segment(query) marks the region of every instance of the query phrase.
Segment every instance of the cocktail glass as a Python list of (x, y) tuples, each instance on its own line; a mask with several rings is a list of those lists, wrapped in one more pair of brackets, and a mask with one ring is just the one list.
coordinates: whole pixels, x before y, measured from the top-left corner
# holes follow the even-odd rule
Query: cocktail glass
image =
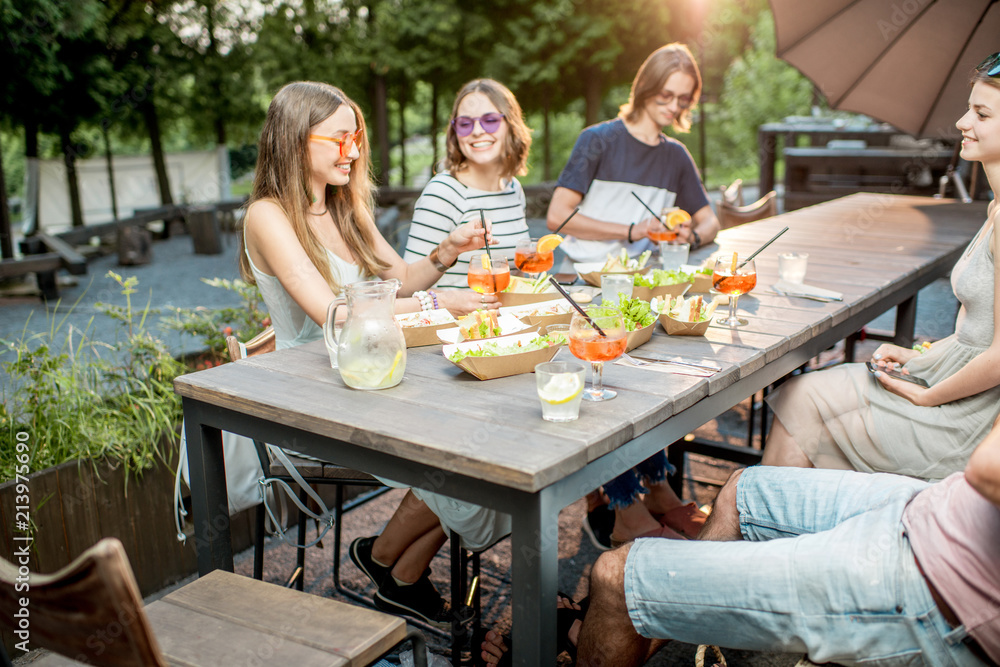
[(741, 266), (728, 259), (716, 259), (713, 275), (713, 288), (720, 293), (729, 296), (729, 316), (716, 320), (718, 324), (733, 327), (739, 327), (747, 324), (747, 320), (738, 318), (736, 314), (738, 297), (751, 291), (756, 286), (757, 276), (755, 264), (752, 259)]
[[(569, 343), (570, 352), (579, 359), (590, 362), (593, 370), (591, 387), (584, 391), (583, 399), (597, 402), (613, 399), (618, 393), (603, 388), (603, 366), (605, 362), (617, 359), (625, 352), (627, 344), (627, 334), (621, 312), (616, 307), (591, 305), (584, 308), (590, 320), (579, 313), (574, 313), (570, 326)], [(591, 322), (597, 325), (604, 335), (595, 329)]]
[(507, 259), (504, 255), (489, 254), (485, 252), (473, 254), (470, 260), (467, 277), (470, 288), (481, 294), (495, 294), (506, 289), (510, 282), (510, 270)]
[(539, 252), (538, 247), (538, 239), (521, 239), (516, 245), (514, 262), (517, 269), (535, 279), (543, 272), (549, 271), (554, 266), (554, 250)]

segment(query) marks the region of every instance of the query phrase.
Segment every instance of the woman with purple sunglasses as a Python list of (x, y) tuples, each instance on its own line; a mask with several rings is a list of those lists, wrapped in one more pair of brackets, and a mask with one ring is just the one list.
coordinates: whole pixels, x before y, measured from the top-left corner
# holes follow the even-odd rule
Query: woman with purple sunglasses
[[(513, 94), (505, 85), (490, 79), (476, 79), (464, 85), (456, 97), (446, 135), (446, 155), (443, 169), (428, 182), (415, 206), (404, 258), (407, 262), (417, 261), (425, 256), (453, 230), (464, 222), (478, 219), (481, 211), (491, 226), (492, 237), (498, 242), (490, 249), (512, 257), (518, 240), (529, 237), (525, 216), (525, 195), (516, 176), (525, 174), (528, 153), (531, 143), (531, 131), (525, 124), (521, 108)], [(437, 284), (443, 285), (466, 286), (470, 253), (463, 253)], [(499, 302), (495, 295), (484, 295), (481, 302), (488, 307), (499, 308)]]

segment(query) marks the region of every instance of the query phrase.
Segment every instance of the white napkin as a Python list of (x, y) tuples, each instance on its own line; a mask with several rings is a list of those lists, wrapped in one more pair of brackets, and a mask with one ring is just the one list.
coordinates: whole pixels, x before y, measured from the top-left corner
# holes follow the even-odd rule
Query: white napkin
[(794, 283), (780, 280), (771, 287), (777, 292), (790, 296), (812, 296), (820, 298), (835, 300), (840, 300), (844, 297), (842, 293), (813, 286), (802, 283)]

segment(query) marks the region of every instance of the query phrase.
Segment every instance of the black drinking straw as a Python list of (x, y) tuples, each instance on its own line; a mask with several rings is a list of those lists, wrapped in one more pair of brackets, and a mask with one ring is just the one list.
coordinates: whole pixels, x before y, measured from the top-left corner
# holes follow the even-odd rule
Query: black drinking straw
[(548, 280), (590, 324), (602, 337), (607, 337), (606, 334), (585, 311), (558, 283), (553, 276), (549, 276)]
[(579, 212), (580, 208), (576, 207), (568, 217), (556, 228), (552, 234), (558, 234), (561, 229)]
[(484, 214), (484, 209), (479, 209), (481, 224), (483, 225), (484, 233), (485, 251), (489, 260), (490, 270), (490, 281), (493, 288), (492, 291), (495, 295), (497, 291), (496, 286), (496, 279), (493, 270), (493, 261), (489, 251), (489, 244), (486, 235), (486, 226)]
[(633, 191), (630, 192), (657, 220), (660, 220), (660, 215), (658, 214), (645, 203), (642, 198)]
[(737, 268), (741, 268), (751, 260), (783, 234), (790, 229), (786, 226), (773, 237), (740, 263)]

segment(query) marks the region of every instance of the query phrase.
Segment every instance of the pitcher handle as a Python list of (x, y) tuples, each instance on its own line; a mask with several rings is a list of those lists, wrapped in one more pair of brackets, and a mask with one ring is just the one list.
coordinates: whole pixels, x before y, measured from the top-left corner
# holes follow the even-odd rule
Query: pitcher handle
[(335, 324), (337, 310), (342, 306), (346, 306), (346, 302), (342, 299), (336, 299), (328, 304), (327, 317), (323, 328), (324, 338), (328, 349), (335, 349), (338, 344), (336, 333)]

